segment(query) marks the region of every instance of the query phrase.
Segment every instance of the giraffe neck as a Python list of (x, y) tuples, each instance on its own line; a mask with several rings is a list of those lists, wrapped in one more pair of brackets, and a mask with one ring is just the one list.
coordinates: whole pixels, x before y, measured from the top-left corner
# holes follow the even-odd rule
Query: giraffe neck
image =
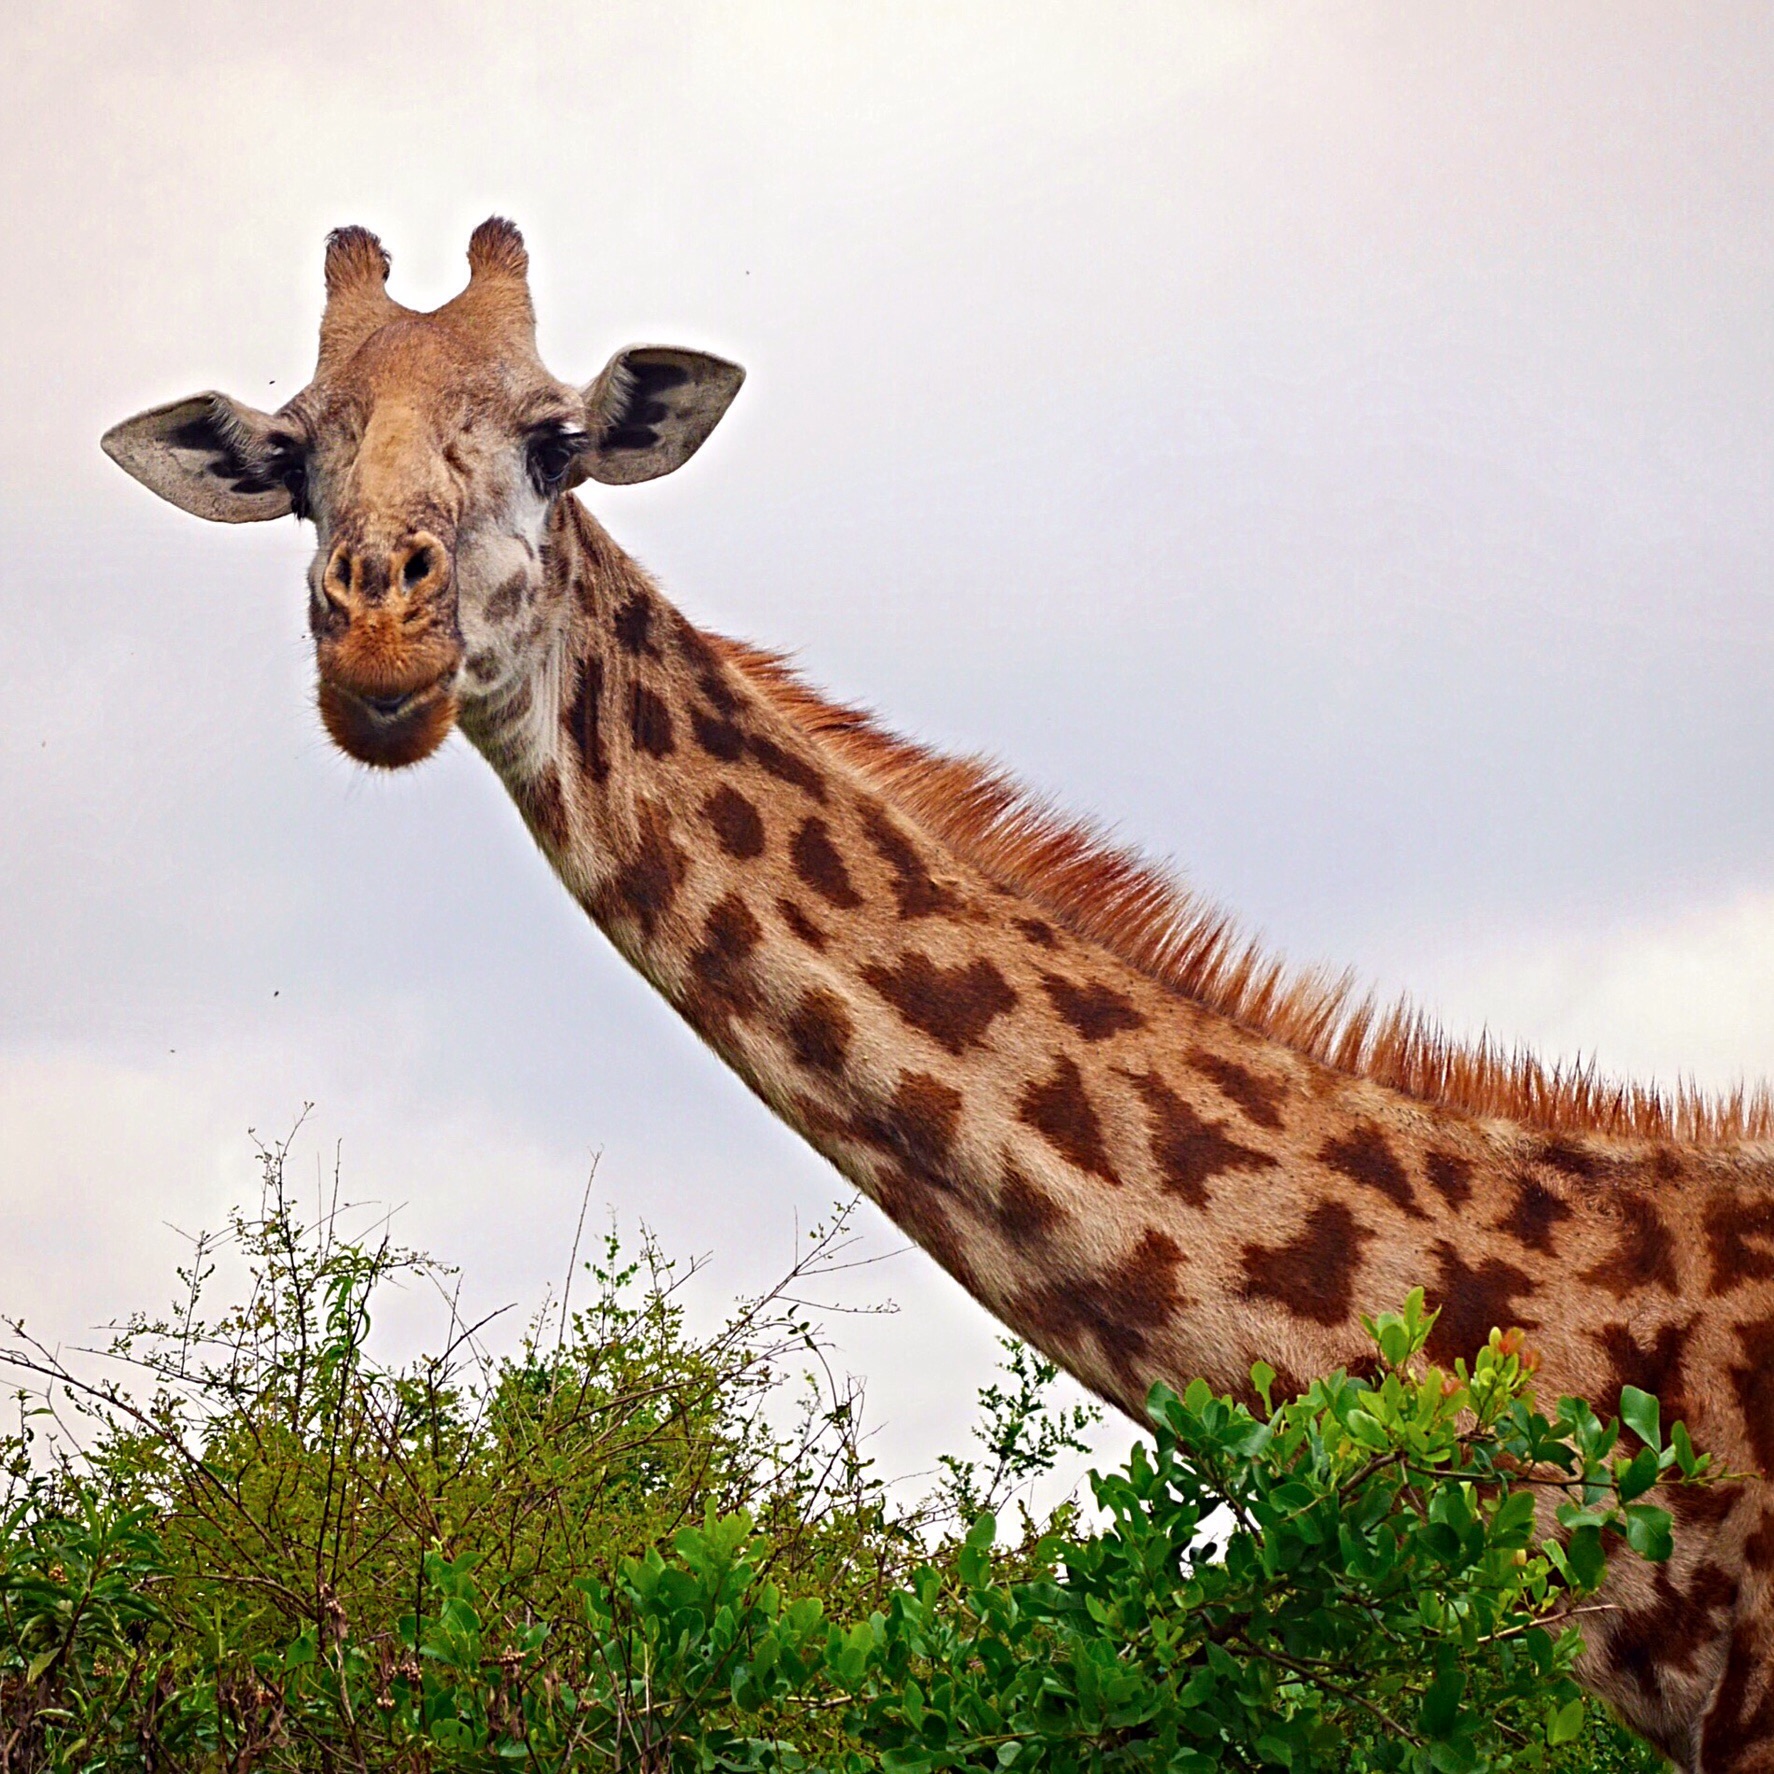
[[(942, 838), (890, 770), (861, 765), (838, 713), (794, 692), (769, 663), (693, 628), (574, 501), (563, 501), (550, 539), (548, 589), (525, 634), (522, 671), (482, 673), (500, 687), (464, 705), (463, 728), (498, 770), (560, 878), (604, 931), (739, 1076), (1006, 1324), (1139, 1421), (1150, 1383), (1198, 1376), (1247, 1394), (1251, 1362), (1268, 1360), (1286, 1388), (1367, 1354), (1360, 1318), (1425, 1285), (1440, 1311), (1429, 1353), (1445, 1363), (1472, 1353), (1493, 1326), (1521, 1325), (1541, 1355), (1543, 1389), (1615, 1410), (1625, 1383), (1652, 1391), (1736, 1472), (1774, 1468), (1774, 1178), (1765, 1149), (1553, 1134), (1466, 1114), (1337, 1070), (1168, 988)], [(1616, 1612), (1592, 1628), (1585, 1679), (1674, 1755), (1689, 1756), (1718, 1693), (1747, 1719), (1766, 1656), (1743, 1611), (1774, 1607), (1774, 1517), (1758, 1483), (1723, 1487), (1691, 1502), (1673, 1570), (1626, 1566), (1609, 1582)]]
[(1561, 1382), (1603, 1399), (1647, 1340), (1646, 1310), (1706, 1292), (1702, 1239), (1683, 1241), (1677, 1222), (1695, 1204), (1668, 1149), (1588, 1145), (1470, 1121), (1322, 1066), (1180, 998), (956, 856), (804, 723), (724, 646), (691, 626), (575, 502), (564, 502), (551, 553), (558, 608), (532, 668), (501, 702), (481, 704), (464, 724), (503, 777), (562, 879), (601, 927), (742, 1079), (1011, 1327), (1137, 1417), (1151, 1382), (1197, 1374), (1238, 1387), (1259, 1355), (1302, 1377), (1361, 1356), (1360, 1317), (1425, 1284), (1443, 1304), (1438, 1349), (1467, 1354), (1492, 1325), (1520, 1324), (1560, 1357)]

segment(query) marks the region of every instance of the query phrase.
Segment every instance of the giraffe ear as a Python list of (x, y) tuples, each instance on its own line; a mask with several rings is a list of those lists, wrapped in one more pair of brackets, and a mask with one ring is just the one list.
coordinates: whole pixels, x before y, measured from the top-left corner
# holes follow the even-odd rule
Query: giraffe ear
[(194, 515), (214, 521), (236, 523), (272, 520), (295, 510), (295, 489), (301, 485), (302, 464), (298, 440), (281, 430), (274, 418), (213, 391), (148, 410), (109, 429), (100, 441), (105, 453), (129, 474), (165, 500)]
[(678, 468), (695, 453), (727, 409), (745, 378), (742, 367), (710, 354), (668, 347), (638, 346), (620, 350), (585, 392), (586, 423), (594, 444), (581, 458), (582, 473), (603, 483), (630, 484), (657, 478)]

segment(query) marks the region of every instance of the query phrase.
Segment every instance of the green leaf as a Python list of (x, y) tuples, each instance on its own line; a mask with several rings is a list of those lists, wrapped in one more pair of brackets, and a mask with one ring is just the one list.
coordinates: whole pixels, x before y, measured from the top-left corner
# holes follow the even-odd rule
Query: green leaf
[(1662, 1446), (1659, 1402), (1656, 1397), (1634, 1386), (1626, 1385), (1621, 1388), (1619, 1412), (1621, 1418), (1649, 1449), (1659, 1452)]
[(1632, 1550), (1650, 1562), (1664, 1562), (1673, 1554), (1672, 1517), (1668, 1511), (1654, 1505), (1634, 1504), (1624, 1510), (1628, 1543)]
[(1493, 1537), (1499, 1544), (1507, 1545), (1517, 1541), (1525, 1544), (1532, 1532), (1535, 1516), (1535, 1501), (1531, 1491), (1519, 1490), (1513, 1492), (1500, 1503), (1492, 1517), (1491, 1528)]
[(1475, 1764), (1475, 1758), (1469, 1745), (1457, 1739), (1440, 1739), (1429, 1745), (1429, 1764), (1439, 1774), (1468, 1774)]
[(1589, 1589), (1598, 1585), (1605, 1571), (1606, 1559), (1599, 1528), (1592, 1524), (1585, 1524), (1575, 1531), (1564, 1549), (1566, 1565), (1573, 1581), (1579, 1588)]
[(1549, 1745), (1556, 1747), (1575, 1740), (1582, 1732), (1587, 1716), (1586, 1702), (1582, 1697), (1578, 1697), (1552, 1713), (1548, 1721), (1546, 1736)]
[(1679, 1468), (1684, 1478), (1692, 1478), (1697, 1470), (1698, 1461), (1685, 1423), (1679, 1420), (1672, 1426), (1671, 1441)]
[(1420, 1710), (1420, 1723), (1425, 1735), (1436, 1738), (1445, 1737), (1452, 1729), (1459, 1715), (1466, 1684), (1465, 1674), (1457, 1664), (1450, 1664), (1438, 1673), (1425, 1693)]
[(1176, 1703), (1181, 1709), (1189, 1710), (1207, 1705), (1214, 1699), (1217, 1688), (1217, 1682), (1213, 1669), (1204, 1665), (1195, 1671), (1176, 1696)]
[(1622, 1503), (1630, 1502), (1650, 1489), (1657, 1483), (1660, 1471), (1658, 1453), (1650, 1447), (1643, 1447), (1629, 1462), (1617, 1467), (1614, 1474), (1617, 1491)]
[(1358, 1410), (1350, 1413), (1345, 1426), (1352, 1437), (1366, 1446), (1379, 1451), (1387, 1450), (1391, 1445), (1391, 1439), (1385, 1427), (1372, 1415), (1366, 1411)]
[(1265, 1413), (1272, 1413), (1274, 1408), (1271, 1399), (1271, 1392), (1276, 1376), (1276, 1370), (1265, 1361), (1259, 1360), (1250, 1368), (1250, 1376), (1253, 1388), (1261, 1401)]
[(996, 1535), (996, 1519), (990, 1512), (982, 1512), (971, 1526), (958, 1559), (958, 1572), (961, 1582), (968, 1587), (977, 1587), (985, 1582), (990, 1570), (992, 1552)]

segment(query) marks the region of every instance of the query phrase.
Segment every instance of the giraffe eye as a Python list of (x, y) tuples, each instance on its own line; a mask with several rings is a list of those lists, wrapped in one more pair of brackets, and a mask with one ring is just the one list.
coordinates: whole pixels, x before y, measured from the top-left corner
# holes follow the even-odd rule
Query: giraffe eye
[(298, 462), (285, 467), (280, 477), (283, 484), (291, 496), (293, 513), (299, 520), (309, 517), (308, 502), (308, 479), (305, 467)]
[(547, 497), (559, 492), (584, 440), (580, 437), (565, 433), (550, 432), (541, 434), (531, 439), (528, 450), (528, 461), (530, 474), (539, 491)]

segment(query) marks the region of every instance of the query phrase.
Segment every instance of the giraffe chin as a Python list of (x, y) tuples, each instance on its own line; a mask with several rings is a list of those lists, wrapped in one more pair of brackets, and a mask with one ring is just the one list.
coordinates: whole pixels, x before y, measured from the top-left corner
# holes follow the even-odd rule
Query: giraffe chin
[(353, 692), (322, 676), (319, 681), (318, 705), (323, 723), (333, 742), (349, 756), (371, 767), (393, 770), (419, 763), (436, 751), (456, 724), (458, 708), (452, 673), (432, 684), (404, 695), (375, 696)]

